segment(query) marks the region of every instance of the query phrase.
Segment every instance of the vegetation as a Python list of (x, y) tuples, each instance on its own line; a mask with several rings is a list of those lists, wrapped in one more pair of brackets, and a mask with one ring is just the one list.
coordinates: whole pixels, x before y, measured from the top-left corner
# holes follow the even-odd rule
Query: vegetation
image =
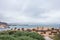
[(55, 40), (60, 40), (60, 34), (56, 34), (53, 38)]
[(23, 31), (2, 31), (4, 32), (0, 32), (0, 40), (46, 40), (43, 38), (44, 37), (35, 32), (31, 32)]

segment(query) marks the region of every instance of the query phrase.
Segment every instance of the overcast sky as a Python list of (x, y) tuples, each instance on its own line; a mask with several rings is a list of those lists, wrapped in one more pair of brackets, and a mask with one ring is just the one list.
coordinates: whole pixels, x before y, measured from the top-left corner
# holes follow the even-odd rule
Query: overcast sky
[(0, 21), (11, 23), (60, 23), (60, 0), (0, 0)]

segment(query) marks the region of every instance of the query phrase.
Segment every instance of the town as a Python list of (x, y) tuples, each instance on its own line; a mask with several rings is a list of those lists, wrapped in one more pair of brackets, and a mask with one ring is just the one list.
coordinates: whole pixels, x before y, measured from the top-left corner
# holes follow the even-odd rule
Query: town
[(60, 29), (49, 28), (45, 27), (46, 28), (42, 27), (39, 27), (35, 28), (18, 28), (20, 29), (15, 28), (10, 30), (14, 31), (18, 31), (16, 30), (22, 31), (26, 31), (33, 32), (37, 32), (37, 33), (42, 35), (45, 36), (54, 36), (55, 34), (59, 34), (60, 33)]

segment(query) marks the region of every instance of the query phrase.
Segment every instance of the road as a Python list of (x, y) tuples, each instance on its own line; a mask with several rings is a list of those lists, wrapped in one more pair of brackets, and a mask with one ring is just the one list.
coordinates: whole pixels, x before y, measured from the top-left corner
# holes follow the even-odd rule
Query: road
[(46, 40), (54, 40), (48, 37), (44, 37), (45, 39)]

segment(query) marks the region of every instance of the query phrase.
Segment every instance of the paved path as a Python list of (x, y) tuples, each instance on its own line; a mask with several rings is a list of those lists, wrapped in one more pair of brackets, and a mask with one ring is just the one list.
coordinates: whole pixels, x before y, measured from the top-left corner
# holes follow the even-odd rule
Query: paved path
[(54, 40), (48, 37), (44, 37), (45, 39), (46, 40)]

